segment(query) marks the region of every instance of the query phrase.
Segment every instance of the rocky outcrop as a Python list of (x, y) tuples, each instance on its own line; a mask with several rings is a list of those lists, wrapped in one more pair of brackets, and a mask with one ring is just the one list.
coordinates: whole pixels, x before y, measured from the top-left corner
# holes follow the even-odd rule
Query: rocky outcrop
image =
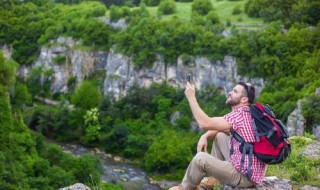
[(77, 183), (73, 185), (66, 187), (58, 189), (60, 190), (92, 190), (90, 188), (85, 185), (81, 183)]
[(244, 80), (245, 81), (249, 81), (255, 84), (257, 89), (257, 94), (259, 94), (265, 82), (261, 79), (250, 79), (237, 75), (236, 59), (230, 56), (225, 56), (224, 60), (215, 62), (212, 62), (204, 57), (195, 58), (193, 63), (188, 65), (184, 64), (181, 58), (178, 58), (176, 65), (167, 65), (162, 60), (160, 56), (150, 69), (145, 67), (136, 69), (129, 58), (120, 54), (110, 51), (105, 69), (106, 71), (106, 78), (104, 84), (104, 94), (113, 93), (118, 97), (125, 94), (128, 88), (135, 84), (141, 87), (149, 87), (154, 82), (160, 83), (165, 81), (172, 86), (183, 88), (186, 82), (186, 76), (191, 72), (197, 89), (202, 88), (213, 84), (221, 88), (222, 91), (227, 92), (235, 85), (234, 81)]
[[(288, 131), (289, 135), (292, 136), (296, 135), (299, 136), (303, 136), (306, 126), (306, 120), (303, 115), (302, 112), (302, 101), (305, 101), (303, 100), (298, 100), (297, 104), (297, 108), (288, 116), (287, 125), (286, 124)], [(313, 136), (314, 134), (316, 138), (320, 139), (320, 126), (318, 125), (314, 125), (312, 126), (312, 130)], [(315, 92), (315, 95), (320, 96), (320, 88), (317, 88)]]
[(272, 176), (274, 177), (265, 177), (265, 178), (262, 184), (260, 184), (253, 188), (243, 188), (227, 186), (222, 187), (221, 190), (258, 190), (290, 190), (294, 189), (292, 188), (290, 180), (284, 179), (277, 179), (279, 178)]
[(11, 46), (5, 45), (1, 46), (0, 47), (1, 52), (2, 51), (5, 58), (10, 59), (12, 55), (13, 50)]
[(306, 147), (304, 153), (303, 151), (303, 155), (312, 159), (320, 159), (320, 141), (314, 141), (312, 142)]
[(118, 20), (114, 22), (111, 21), (110, 18), (102, 17), (101, 20), (106, 24), (112, 27), (113, 28), (122, 30), (126, 28), (127, 28), (128, 25), (123, 18)]
[(300, 99), (297, 103), (297, 108), (288, 116), (287, 125), (288, 132), (290, 136), (296, 135), (301, 136), (303, 135), (306, 123), (306, 120), (302, 114), (302, 103)]
[[(77, 85), (78, 84), (97, 70), (103, 69), (105, 64), (106, 64), (107, 52), (99, 51), (85, 51), (75, 48), (76, 46), (81, 45), (81, 41), (75, 41), (71, 38), (63, 38), (61, 37), (56, 40), (51, 42), (51, 46), (47, 47), (42, 47), (39, 57), (35, 63), (31, 67), (21, 67), (18, 72), (19, 76), (27, 77), (31, 69), (35, 67), (40, 67), (44, 70), (52, 69), (54, 74), (51, 88), (54, 93), (59, 92), (67, 92), (68, 88), (67, 85), (68, 81), (71, 77), (75, 77)], [(57, 58), (60, 58), (60, 63), (57, 63)]]
[(187, 73), (192, 73), (194, 77), (194, 81), (197, 88), (202, 88), (213, 84), (220, 88), (225, 93), (229, 91), (234, 86), (235, 82), (240, 80), (249, 81), (255, 84), (258, 95), (264, 85), (263, 79), (251, 79), (243, 77), (237, 74), (236, 59), (230, 56), (226, 56), (223, 60), (213, 62), (206, 58), (200, 57), (193, 57), (191, 63), (183, 63), (182, 59), (178, 58), (177, 63), (173, 65), (167, 65), (160, 55), (150, 68), (144, 67), (136, 69), (130, 58), (121, 54), (115, 52), (111, 49), (110, 51), (88, 51), (77, 48), (77, 46), (81, 45), (81, 41), (76, 41), (71, 38), (66, 38), (60, 37), (56, 40), (52, 40), (48, 47), (42, 47), (40, 55), (37, 61), (30, 67), (21, 67), (18, 72), (19, 75), (27, 77), (33, 67), (40, 67), (46, 70), (50, 69), (54, 72), (52, 87), (53, 92), (68, 92), (68, 80), (72, 77), (76, 79), (76, 85), (89, 76), (98, 70), (103, 70), (105, 73), (104, 85), (102, 90), (105, 95), (111, 93), (117, 98), (125, 94), (128, 89), (135, 84), (141, 87), (149, 87), (153, 82), (160, 83), (165, 81), (169, 84), (176, 87), (185, 87)]

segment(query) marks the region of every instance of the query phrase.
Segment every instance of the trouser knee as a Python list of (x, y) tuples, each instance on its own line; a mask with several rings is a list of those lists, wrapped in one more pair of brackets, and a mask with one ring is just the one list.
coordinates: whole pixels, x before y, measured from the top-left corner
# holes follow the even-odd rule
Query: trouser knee
[(208, 153), (202, 152), (198, 152), (194, 158), (193, 158), (192, 162), (198, 166), (200, 166), (200, 167), (204, 165), (206, 160), (210, 155)]
[(222, 132), (218, 132), (215, 137), (214, 141), (216, 142), (220, 142), (226, 140), (224, 139), (228, 138), (228, 135), (226, 133)]

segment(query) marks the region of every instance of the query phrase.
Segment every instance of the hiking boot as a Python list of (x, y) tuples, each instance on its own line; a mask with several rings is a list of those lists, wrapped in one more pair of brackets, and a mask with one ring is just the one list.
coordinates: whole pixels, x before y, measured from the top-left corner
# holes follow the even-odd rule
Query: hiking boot
[(212, 177), (207, 177), (203, 179), (200, 184), (200, 189), (203, 190), (201, 189), (206, 190), (212, 190), (213, 188), (214, 187), (218, 185), (219, 181), (216, 179)]
[[(179, 186), (175, 186), (170, 188), (169, 190), (183, 190), (180, 184)], [(197, 187), (193, 190), (206, 190), (208, 189), (203, 189), (199, 186), (200, 187)]]

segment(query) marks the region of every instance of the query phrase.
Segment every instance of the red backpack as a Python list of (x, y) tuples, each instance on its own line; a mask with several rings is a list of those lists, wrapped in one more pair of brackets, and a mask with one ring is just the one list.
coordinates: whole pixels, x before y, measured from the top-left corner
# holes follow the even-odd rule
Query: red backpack
[[(240, 167), (241, 171), (244, 163), (244, 159), (246, 154), (249, 156), (247, 173), (246, 174), (249, 179), (251, 179), (251, 170), (252, 160), (253, 154), (261, 161), (267, 164), (277, 164), (282, 162), (290, 155), (291, 151), (291, 146), (288, 140), (289, 137), (286, 128), (280, 120), (276, 118), (272, 110), (269, 105), (262, 105), (258, 103), (250, 105), (250, 113), (251, 113), (254, 132), (255, 138), (255, 142), (251, 143), (245, 141), (239, 134), (234, 131), (231, 132), (231, 138), (235, 138), (240, 144), (240, 150), (242, 153), (242, 157)], [(233, 152), (233, 145), (231, 148), (231, 155)]]

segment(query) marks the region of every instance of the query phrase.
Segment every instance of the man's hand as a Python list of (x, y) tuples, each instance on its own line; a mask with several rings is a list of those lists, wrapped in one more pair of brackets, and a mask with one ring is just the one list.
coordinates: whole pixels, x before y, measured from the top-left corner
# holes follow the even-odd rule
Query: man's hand
[(202, 135), (199, 140), (198, 143), (197, 148), (197, 152), (199, 152), (203, 151), (207, 153), (207, 147), (208, 143), (207, 142), (207, 138), (203, 135)]
[(190, 97), (194, 97), (195, 95), (195, 86), (194, 85), (189, 83), (190, 82), (187, 82), (185, 92), (185, 94), (188, 100)]

